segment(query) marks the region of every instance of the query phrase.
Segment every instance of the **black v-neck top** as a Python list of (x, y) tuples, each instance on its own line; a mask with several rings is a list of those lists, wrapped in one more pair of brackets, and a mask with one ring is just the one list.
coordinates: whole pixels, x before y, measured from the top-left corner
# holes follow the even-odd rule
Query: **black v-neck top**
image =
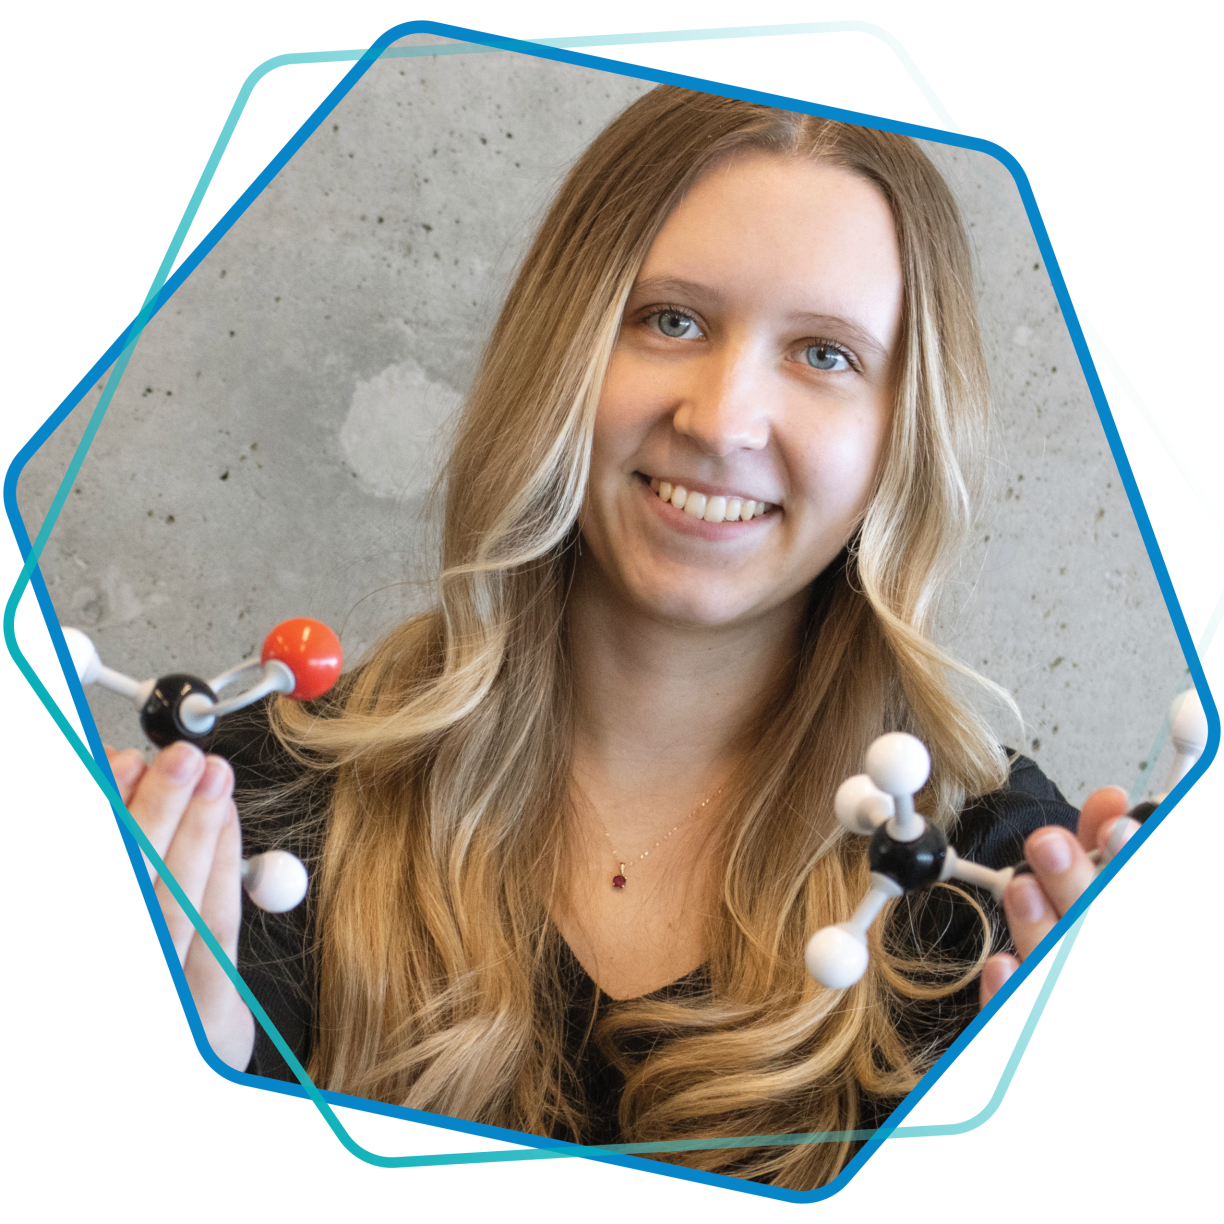
[[(244, 896), (244, 917), (239, 950), (239, 970), (298, 1059), (306, 1065), (312, 1049), (317, 981), (311, 941), (311, 899), (292, 912), (276, 915), (257, 910)], [(1055, 824), (1074, 830), (1078, 815), (1031, 759), (1015, 757), (1007, 787), (968, 805), (948, 840), (960, 856), (996, 869), (1019, 862), (1025, 838), (1038, 827)], [(623, 1083), (621, 1073), (589, 1038), (592, 1014), (616, 1007), (618, 1003), (599, 989), (558, 933), (560, 979), (568, 998), (569, 1060), (582, 1091), (591, 1128), (581, 1139), (592, 1146), (619, 1142), (618, 1109)], [(251, 798), (302, 779), (302, 771), (271, 735), (262, 704), (225, 719), (206, 748), (228, 757), (234, 766), (239, 812)], [(980, 946), (981, 926), (975, 911), (944, 889), (903, 900), (897, 918), (923, 947), (937, 944), (944, 956), (972, 961)], [(942, 999), (911, 1005), (898, 1020), (906, 1035), (925, 1045), (937, 1034), (945, 1045), (976, 1014), (976, 984)], [(299, 809), (280, 818), (276, 814), (243, 820), (244, 855), (280, 846), (310, 858), (290, 837)], [(296, 1078), (259, 1025), (249, 1073), (293, 1082)], [(709, 991), (707, 967), (702, 966), (649, 996), (679, 1001)], [(882, 1123), (897, 1101), (863, 1099), (861, 1126), (866, 1130)], [(295, 803), (317, 805), (326, 802), (327, 778), (322, 775), (296, 794)], [(974, 890), (988, 912), (994, 904), (986, 893)]]

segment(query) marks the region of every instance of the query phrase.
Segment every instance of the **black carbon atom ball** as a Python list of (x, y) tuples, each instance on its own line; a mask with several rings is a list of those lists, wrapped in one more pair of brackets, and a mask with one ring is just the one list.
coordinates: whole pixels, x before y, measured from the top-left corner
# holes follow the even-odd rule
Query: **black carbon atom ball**
[(1127, 814), (1141, 824), (1156, 811), (1159, 804), (1150, 800), (1143, 800), (1132, 809)]
[(188, 730), (180, 720), (180, 709), (183, 699), (193, 692), (202, 693), (212, 700), (216, 700), (215, 693), (203, 679), (186, 674), (171, 674), (157, 678), (151, 694), (140, 712), (141, 726), (148, 739), (160, 748), (180, 740), (186, 740), (198, 745), (207, 738), (207, 734), (196, 734)]
[(947, 840), (943, 832), (928, 823), (922, 835), (916, 840), (909, 842), (896, 841), (888, 834), (886, 821), (876, 829), (869, 846), (869, 861), (871, 870), (893, 880), (907, 892), (918, 891), (929, 887), (938, 881), (947, 856)]

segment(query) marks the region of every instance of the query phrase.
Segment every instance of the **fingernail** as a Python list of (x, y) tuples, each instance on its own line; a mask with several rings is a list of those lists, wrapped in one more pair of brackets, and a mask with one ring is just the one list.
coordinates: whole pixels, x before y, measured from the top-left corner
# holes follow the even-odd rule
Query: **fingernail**
[(196, 793), (207, 799), (217, 799), (224, 795), (230, 783), (232, 775), (230, 765), (221, 757), (208, 757), (203, 775), (197, 787)]
[(1028, 922), (1037, 922), (1044, 915), (1046, 906), (1044, 895), (1038, 882), (1031, 875), (1023, 875), (1014, 878), (1008, 889), (1011, 907), (1019, 918)]
[(1066, 871), (1071, 865), (1072, 855), (1068, 837), (1060, 832), (1052, 831), (1032, 837), (1026, 846), (1026, 856), (1031, 865), (1037, 870), (1050, 874), (1059, 874)]
[(185, 741), (178, 741), (165, 749), (157, 758), (155, 763), (156, 767), (168, 777), (177, 782), (187, 782), (199, 771), (203, 756), (202, 752), (195, 746)]

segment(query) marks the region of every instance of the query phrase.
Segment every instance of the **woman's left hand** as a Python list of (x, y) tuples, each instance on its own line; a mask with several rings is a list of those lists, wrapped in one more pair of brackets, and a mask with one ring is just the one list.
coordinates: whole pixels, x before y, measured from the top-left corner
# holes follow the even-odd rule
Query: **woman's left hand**
[(1025, 858), (1032, 868), (1032, 874), (1017, 875), (1008, 885), (1002, 902), (1017, 955), (999, 953), (986, 960), (980, 979), (980, 1005), (985, 1005), (1081, 895), (1098, 872), (1088, 853), (1093, 850), (1104, 851), (1114, 834), (1118, 819), (1126, 821), (1119, 847), (1140, 827), (1136, 821), (1125, 816), (1128, 807), (1127, 794), (1117, 787), (1108, 787), (1090, 794), (1081, 811), (1076, 836), (1060, 826), (1047, 826), (1031, 834), (1024, 845)]

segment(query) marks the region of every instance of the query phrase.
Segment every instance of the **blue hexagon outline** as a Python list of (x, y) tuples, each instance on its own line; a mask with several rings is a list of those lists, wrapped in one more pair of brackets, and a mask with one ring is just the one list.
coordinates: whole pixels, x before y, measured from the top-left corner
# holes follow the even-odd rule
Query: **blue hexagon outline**
[[(15, 610), (28, 582), (32, 583), (95, 759), (76, 748), (110, 800), (199, 1051), (214, 1071), (235, 1082), (313, 1099), (348, 1150), (373, 1164), (397, 1166), (579, 1156), (793, 1202), (816, 1202), (841, 1190), (913, 1108), (995, 1012), (1066, 935), (992, 1100), (974, 1119), (947, 1127), (904, 1127), (910, 1134), (959, 1132), (981, 1123), (998, 1105), (1091, 902), (1209, 766), (1219, 747), (1220, 720), (1195, 649), (1026, 175), (1013, 156), (995, 144), (972, 137), (578, 53), (554, 44), (527, 42), (430, 21), (414, 21), (395, 26), (378, 38), (173, 274), (167, 277), (174, 244), (158, 274), (160, 288), (9, 464), (4, 485), (5, 509), (25, 563), (5, 609), (5, 637), (8, 650), (75, 748), (80, 743), (17, 646), (14, 629)], [(92, 383), (133, 345), (145, 326), (349, 90), (393, 42), (414, 33), (432, 34), (469, 43), (469, 49), (504, 50), (825, 117), (982, 152), (1002, 163), (1016, 183), (1174, 627), (1209, 721), (1208, 745), (1199, 761), (1006, 984), (833, 1181), (811, 1192), (790, 1191), (673, 1165), (641, 1161), (629, 1153), (731, 1145), (731, 1141), (686, 1141), (682, 1144), (629, 1144), (592, 1148), (320, 1090), (300, 1070), (301, 1086), (235, 1072), (217, 1059), (207, 1042), (140, 856), (142, 850), (161, 868), (160, 859), (123, 808), (37, 562), (70, 479), (66, 480), (33, 546), (16, 505), (16, 484), (25, 464), (82, 399)], [(528, 1146), (524, 1149), (417, 1157), (381, 1158), (353, 1143), (327, 1102)], [(231, 976), (244, 985), (169, 873), (159, 871)], [(834, 1136), (753, 1136), (758, 1141), (820, 1141)], [(89, 430), (72, 464), (78, 467), (93, 436)], [(733, 30), (693, 31), (692, 35), (729, 37)], [(275, 1039), (279, 1036), (265, 1014), (260, 1021)]]

